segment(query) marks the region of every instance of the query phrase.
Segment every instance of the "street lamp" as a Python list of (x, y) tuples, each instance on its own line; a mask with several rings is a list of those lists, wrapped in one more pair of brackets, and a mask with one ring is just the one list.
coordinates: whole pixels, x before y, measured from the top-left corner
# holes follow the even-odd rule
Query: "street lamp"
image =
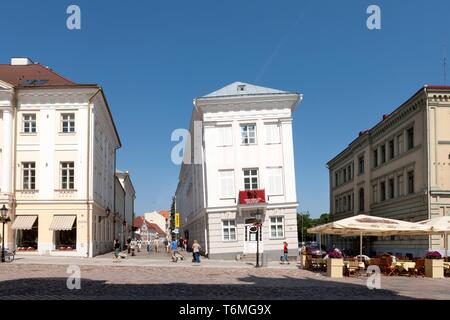
[(259, 210), (258, 208), (255, 216), (256, 220), (256, 230), (257, 244), (256, 261), (256, 268), (258, 268), (260, 267), (259, 260), (259, 241), (260, 233), (261, 219), (261, 215)]
[(10, 220), (8, 216), (7, 217), (8, 211), (8, 210), (4, 204), (3, 207), (0, 209), (2, 226), (2, 246), (1, 261), (2, 263), (5, 262), (5, 251), (4, 247), (5, 229), (5, 223), (9, 222)]

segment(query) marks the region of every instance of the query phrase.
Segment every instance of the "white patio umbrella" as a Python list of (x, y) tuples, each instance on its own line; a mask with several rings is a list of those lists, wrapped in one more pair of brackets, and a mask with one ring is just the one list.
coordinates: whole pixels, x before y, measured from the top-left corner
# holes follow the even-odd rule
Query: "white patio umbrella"
[(336, 221), (312, 228), (308, 229), (308, 233), (317, 234), (326, 234), (348, 236), (360, 235), (360, 256), (362, 256), (362, 236), (383, 236), (396, 235), (425, 232), (426, 227), (422, 225), (410, 222), (380, 217), (364, 215), (359, 215)]
[(420, 225), (425, 228), (425, 232), (430, 235), (435, 234), (443, 235), (444, 237), (444, 242), (445, 256), (447, 259), (448, 255), (448, 235), (450, 232), (450, 216), (439, 216), (441, 217), (436, 217), (431, 219), (419, 222), (416, 224)]

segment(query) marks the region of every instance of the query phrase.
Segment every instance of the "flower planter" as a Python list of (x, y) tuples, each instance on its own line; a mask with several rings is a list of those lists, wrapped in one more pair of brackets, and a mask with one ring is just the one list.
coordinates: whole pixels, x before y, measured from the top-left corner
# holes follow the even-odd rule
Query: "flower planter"
[(327, 276), (333, 278), (342, 278), (343, 276), (343, 266), (344, 268), (343, 258), (335, 259), (337, 258), (329, 258), (327, 261)]
[(442, 259), (425, 259), (425, 273), (426, 277), (433, 278), (444, 278), (444, 263), (443, 265), (444, 260)]

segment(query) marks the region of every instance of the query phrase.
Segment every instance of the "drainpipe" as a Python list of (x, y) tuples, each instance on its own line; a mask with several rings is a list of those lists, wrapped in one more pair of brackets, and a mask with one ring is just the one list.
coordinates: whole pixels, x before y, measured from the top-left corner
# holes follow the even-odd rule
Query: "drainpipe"
[[(17, 120), (18, 98), (17, 89), (13, 88), (13, 92), (12, 109), (12, 113), (14, 118), (13, 129), (13, 139), (12, 146), (13, 150), (12, 163), (13, 167), (12, 171), (13, 179), (11, 189), (12, 194), (11, 205), (12, 216), (16, 216), (16, 180), (17, 168), (16, 164), (17, 154)], [(14, 249), (16, 249), (16, 231), (12, 230), (12, 228), (8, 228), (13, 232), (13, 238), (12, 240)]]
[[(91, 145), (90, 141), (91, 135), (91, 105), (93, 100), (97, 94), (101, 92), (102, 89), (99, 87), (95, 93), (89, 98), (88, 102), (87, 129), (87, 147), (86, 166), (87, 170), (86, 171), (86, 197), (87, 215), (86, 220), (87, 218), (87, 257), (90, 257), (90, 255), (93, 255), (93, 242), (91, 245), (91, 234), (92, 230), (91, 223), (91, 215), (90, 192), (90, 151)], [(91, 247), (92, 244), (92, 249)]]
[[(431, 157), (430, 148), (430, 117), (429, 110), (428, 97), (427, 86), (424, 87), (425, 98), (426, 106), (425, 104), (426, 112), (426, 125), (428, 129), (424, 130), (426, 137), (426, 142), (427, 144), (425, 161), (427, 173), (427, 207), (428, 219), (431, 219), (431, 169), (430, 164), (431, 166), (430, 155)], [(431, 237), (433, 236), (428, 236), (428, 250), (431, 249)]]

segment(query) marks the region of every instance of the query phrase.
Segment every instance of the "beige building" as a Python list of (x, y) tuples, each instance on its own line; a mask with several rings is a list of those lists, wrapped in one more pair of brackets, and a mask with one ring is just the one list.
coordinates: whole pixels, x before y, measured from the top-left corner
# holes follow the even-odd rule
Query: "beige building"
[(111, 250), (116, 224), (122, 224), (116, 213), (114, 191), (116, 150), (122, 146), (103, 90), (97, 85), (75, 83), (59, 75), (47, 67), (37, 64), (26, 58), (13, 58), (10, 64), (0, 65), (0, 204), (8, 208), (12, 222), (7, 225), (5, 237), (5, 246), (24, 254), (91, 257)]
[[(441, 215), (450, 215), (450, 87), (436, 86), (425, 86), (389, 115), (384, 115), (382, 120), (371, 129), (363, 132), (344, 150), (328, 163), (330, 178), (330, 205), (333, 221), (357, 214), (366, 214), (415, 222)], [(388, 252), (395, 254), (410, 254), (416, 256), (423, 256), (427, 250), (437, 250), (444, 251), (444, 241), (442, 236), (423, 237), (394, 236), (390, 237), (366, 238), (364, 244), (365, 251), (370, 254)], [(330, 242), (348, 249), (354, 249), (359, 245), (357, 239), (332, 237)]]

